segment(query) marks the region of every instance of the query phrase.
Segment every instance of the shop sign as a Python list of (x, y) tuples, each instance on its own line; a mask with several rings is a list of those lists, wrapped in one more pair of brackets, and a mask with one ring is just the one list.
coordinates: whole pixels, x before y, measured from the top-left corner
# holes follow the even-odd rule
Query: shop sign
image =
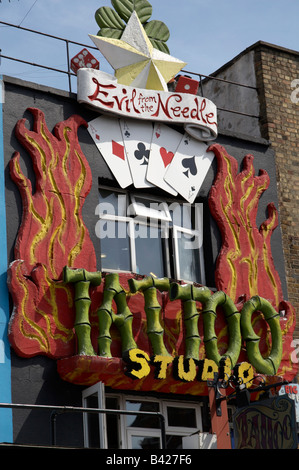
[(294, 401), (290, 399), (287, 395), (277, 397), (247, 406), (238, 410), (233, 417), (234, 432), (236, 449), (293, 449), (297, 448), (297, 437), (295, 417), (295, 408)]
[[(7, 277), (14, 309), (8, 328), (10, 345), (20, 357), (44, 355), (59, 362), (58, 371), (62, 379), (81, 385), (91, 385), (100, 380), (112, 388), (125, 390), (134, 386), (136, 390), (202, 395), (207, 392), (202, 373), (210, 360), (218, 365), (223, 355), (230, 358), (233, 370), (237, 364), (250, 363), (257, 374), (281, 377), (289, 382), (296, 376), (298, 365), (291, 361), (296, 314), (290, 303), (283, 301), (281, 283), (271, 255), (271, 235), (278, 222), (278, 215), (273, 205), (268, 206), (270, 214), (259, 231), (255, 223), (256, 210), (261, 193), (270, 183), (265, 171), (255, 177), (253, 158), (249, 156), (244, 161), (244, 171), (238, 174), (238, 162), (217, 143), (210, 147), (217, 160), (217, 175), (210, 192), (209, 207), (223, 235), (224, 244), (219, 254), (215, 276), (216, 292), (212, 292), (208, 287), (183, 283), (164, 278), (145, 277), (132, 273), (97, 273), (96, 251), (82, 217), (82, 207), (92, 185), (92, 171), (78, 141), (78, 127), (89, 125), (77, 114), (56, 125), (52, 134), (48, 128), (44, 113), (37, 108), (29, 108), (34, 120), (33, 131), (28, 128), (24, 119), (19, 119), (15, 130), (17, 139), (31, 157), (36, 177), (36, 188), (34, 192), (20, 168), (20, 154), (16, 152), (10, 162), (10, 174), (20, 191), (23, 206), (22, 221), (15, 247), (15, 260), (10, 264)], [(124, 373), (123, 352), (131, 351), (129, 359)], [(253, 268), (244, 273), (244, 258)], [(247, 199), (246, 205), (230, 203)], [(237, 236), (232, 221), (236, 221), (239, 229)], [(50, 210), (45, 219), (45, 207)], [(232, 252), (234, 261), (233, 271), (231, 261)], [(219, 200), (224, 201), (219, 209)]]
[(114, 77), (108, 74), (97, 70), (83, 68), (78, 71), (78, 87), (77, 98), (79, 103), (85, 104), (94, 108), (100, 112), (108, 113), (112, 113), (122, 117), (154, 121), (166, 122), (169, 124), (183, 124), (187, 133), (197, 140), (209, 141), (214, 140), (217, 136), (217, 109), (215, 104), (206, 98), (191, 94), (152, 90), (123, 85), (118, 83)]

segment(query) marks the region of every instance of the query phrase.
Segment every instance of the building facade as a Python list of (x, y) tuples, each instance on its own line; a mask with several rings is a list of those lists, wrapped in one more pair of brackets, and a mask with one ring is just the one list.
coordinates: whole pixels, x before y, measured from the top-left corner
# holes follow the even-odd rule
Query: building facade
[[(296, 103), (284, 106), (292, 91), (289, 86), (298, 65), (298, 54), (259, 42), (215, 74), (215, 78), (225, 78), (225, 82), (208, 79), (203, 84), (203, 96), (169, 91), (169, 95), (186, 97), (199, 105), (195, 111), (207, 127), (213, 123), (211, 111), (204, 113), (207, 101), (211, 100), (218, 107), (218, 129), (212, 139), (196, 139), (196, 151), (205, 157), (195, 165), (194, 148), (189, 155), (185, 147), (194, 143), (182, 123), (173, 122), (162, 93), (146, 99), (126, 101), (129, 87), (115, 98), (119, 111), (123, 103), (126, 111), (158, 103), (168, 120), (143, 120), (135, 116), (124, 119), (128, 127), (120, 128), (123, 116), (111, 112), (110, 90), (94, 80), (91, 103), (86, 104), (79, 89), (78, 96), (2, 76), (3, 97), (2, 103), (1, 152), (3, 169), (1, 183), (2, 241), (7, 243), (1, 258), (2, 345), (1, 379), (3, 384), (1, 403), (44, 405), (45, 409), (2, 409), (2, 442), (41, 445), (51, 444), (52, 407), (57, 407), (55, 442), (58, 446), (156, 449), (162, 446), (160, 416), (165, 420), (166, 448), (172, 449), (221, 445), (217, 431), (217, 413), (213, 414), (213, 379), (228, 376), (227, 404), (222, 411), (229, 432), (234, 430), (232, 416), (241, 405), (233, 393), (233, 376), (244, 384), (252, 402), (260, 400), (264, 388), (257, 388), (262, 381), (268, 386), (285, 381), (292, 382), (298, 373), (293, 340), (296, 323), (296, 224), (295, 208), (290, 217), (296, 184)], [(123, 185), (125, 153), (129, 154), (129, 142), (124, 145), (126, 132), (135, 135), (135, 160), (148, 167), (155, 143), (166, 132), (165, 144), (158, 146), (165, 168), (178, 152), (179, 145), (185, 145), (182, 163), (187, 178), (198, 171), (196, 193), (192, 202), (182, 195), (181, 178), (173, 178), (180, 190), (158, 183), (160, 168), (155, 164), (151, 183), (142, 186), (135, 181)], [(118, 410), (118, 414), (58, 413), (60, 407)], [(101, 101), (109, 109), (99, 110), (94, 104)], [(232, 89), (228, 80), (246, 85)], [(226, 112), (239, 103), (238, 113)], [(110, 162), (111, 154), (117, 159), (117, 168)], [(172, 105), (172, 112), (176, 115), (183, 111)], [(228, 435), (226, 448), (235, 445)]]
[[(298, 58), (298, 52), (260, 41), (244, 51), (212, 75), (229, 81), (243, 84), (249, 87), (237, 87), (232, 84), (219, 82), (217, 88), (214, 82), (208, 82), (204, 87), (205, 94), (212, 97), (220, 108), (225, 108), (225, 103), (230, 103), (230, 109), (235, 109), (251, 116), (220, 111), (220, 124), (228, 130), (233, 129), (252, 136), (266, 139), (275, 153), (275, 159), (279, 199), (280, 221), (283, 243), (283, 248), (286, 266), (286, 279), (289, 298), (297, 312), (297, 290), (296, 253), (297, 246), (296, 239), (297, 225), (296, 218), (297, 176), (296, 171), (298, 115), (298, 77), (299, 73)], [(299, 334), (295, 331), (295, 338)]]

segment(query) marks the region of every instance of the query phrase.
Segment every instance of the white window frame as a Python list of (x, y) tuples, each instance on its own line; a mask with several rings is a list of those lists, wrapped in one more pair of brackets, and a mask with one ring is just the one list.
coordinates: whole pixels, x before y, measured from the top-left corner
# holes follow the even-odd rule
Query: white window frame
[[(150, 220), (154, 219), (163, 221), (168, 222), (172, 221), (168, 206), (166, 202), (150, 196), (139, 195), (135, 194), (130, 195), (134, 212), (137, 217), (149, 218)], [(156, 210), (152, 207), (149, 208), (143, 205), (136, 201), (136, 198), (140, 199), (149, 200), (150, 198), (150, 202), (157, 203), (163, 210)]]
[(174, 267), (176, 279), (185, 281), (186, 282), (193, 282), (192, 280), (182, 279), (180, 266), (179, 253), (178, 241), (180, 237), (180, 233), (196, 237), (197, 241), (197, 247), (196, 247), (199, 251), (199, 264), (200, 270), (201, 284), (205, 285), (205, 273), (204, 264), (203, 241), (203, 204), (199, 203), (196, 207), (196, 219), (197, 225), (195, 229), (191, 229), (176, 225), (172, 226), (173, 231), (174, 259), (175, 257)]
[(168, 420), (168, 416), (167, 409), (168, 407), (181, 408), (190, 409), (194, 409), (195, 411), (196, 422), (200, 424), (200, 427), (188, 427), (184, 434), (188, 435), (197, 432), (202, 432), (202, 412), (200, 404), (195, 404), (191, 402), (187, 402), (183, 403), (179, 401), (162, 400), (162, 412), (165, 418), (166, 433), (176, 435), (182, 435), (182, 427), (178, 426), (173, 426), (169, 425)]
[[(165, 432), (166, 436), (170, 434), (184, 437), (203, 430), (202, 425), (202, 404), (193, 402), (184, 402), (176, 400), (161, 399), (149, 397), (131, 395), (119, 395), (120, 399), (120, 409), (126, 409), (126, 401), (129, 400), (143, 402), (154, 402), (159, 403), (160, 413), (162, 413), (165, 419)], [(187, 428), (183, 431), (184, 428), (176, 426), (170, 426), (168, 423), (167, 407), (174, 407), (195, 409), (195, 415), (198, 426), (193, 428)], [(120, 421), (122, 440), (126, 447), (124, 448), (128, 449), (133, 435), (145, 436), (161, 437), (161, 433), (160, 428), (155, 429), (151, 428), (147, 428), (127, 427), (126, 423), (127, 415), (122, 415)], [(160, 449), (161, 447), (161, 438), (160, 440)]]
[(132, 449), (132, 439), (134, 436), (139, 437), (137, 436), (144, 437), (155, 437), (159, 439), (160, 444), (159, 445), (160, 450), (162, 447), (161, 433), (160, 430), (156, 430), (145, 428), (127, 428), (126, 433), (126, 439), (127, 445), (126, 449)]
[[(150, 195), (131, 193), (123, 193), (120, 191), (115, 191), (121, 194), (125, 194), (127, 199), (127, 216), (108, 214), (101, 214), (100, 211), (96, 211), (101, 220), (120, 222), (128, 223), (130, 256), (131, 270), (119, 270), (111, 268), (105, 268), (105, 272), (121, 272), (126, 273), (137, 272), (137, 265), (136, 250), (134, 232), (134, 225), (138, 224), (153, 228), (154, 229), (159, 227), (162, 230), (161, 239), (169, 240), (172, 236), (173, 250), (173, 264), (174, 274), (171, 273), (170, 260), (170, 253), (169, 246), (164, 245), (165, 269), (165, 275), (168, 277), (174, 277), (187, 283), (194, 282), (194, 279), (182, 279), (180, 266), (179, 255), (178, 239), (181, 233), (196, 237), (197, 243), (196, 247), (199, 251), (200, 284), (206, 285), (203, 246), (203, 203), (197, 203), (195, 207), (196, 212), (195, 216), (196, 226), (194, 229), (188, 228), (175, 224), (169, 225), (172, 220), (168, 203)], [(142, 205), (136, 199), (136, 198), (158, 203), (162, 209), (157, 211)], [(106, 187), (98, 188), (111, 192), (113, 189)], [(179, 201), (177, 205), (182, 205)]]
[[(87, 400), (89, 396), (95, 395), (97, 396), (98, 404), (98, 409), (105, 409), (105, 387), (102, 382), (98, 382), (98, 383), (82, 391), (82, 405), (84, 408), (88, 408), (87, 404)], [(106, 413), (98, 413), (99, 429), (99, 434), (100, 440), (99, 444), (101, 449), (108, 449), (107, 438), (107, 434)], [(83, 413), (83, 425), (84, 443), (84, 447), (90, 447), (89, 443), (88, 422), (88, 413)]]
[[(120, 420), (121, 436), (124, 449), (131, 449), (132, 439), (133, 436), (139, 436), (160, 437), (160, 448), (162, 447), (161, 436), (161, 428), (152, 428), (132, 427), (128, 426), (127, 423), (128, 415), (121, 415)], [(161, 412), (161, 407), (159, 399), (148, 397), (143, 397), (131, 395), (113, 395), (118, 397), (119, 401), (120, 409), (127, 410), (126, 403), (127, 401), (148, 402), (154, 402), (159, 404), (159, 412)]]
[(138, 218), (127, 217), (121, 216), (116, 216), (108, 214), (102, 214), (100, 220), (107, 220), (111, 221), (128, 223), (128, 228), (129, 232), (128, 236), (129, 238), (130, 256), (131, 270), (118, 270), (111, 268), (105, 268), (105, 272), (126, 272), (128, 273), (133, 272), (137, 272), (137, 264), (136, 249), (134, 231), (134, 226), (138, 224), (147, 227), (160, 228), (166, 237), (166, 232), (167, 228), (163, 225), (161, 227), (158, 223), (152, 222), (150, 224), (145, 220)]
[[(147, 397), (136, 395), (130, 395), (114, 393), (109, 393), (109, 397), (119, 399), (119, 410), (127, 410), (126, 401), (147, 402), (154, 402), (159, 404), (159, 411), (165, 418), (165, 431), (166, 435), (175, 435), (185, 437), (196, 433), (203, 432), (202, 421), (202, 403), (189, 401), (182, 402), (182, 401), (151, 397)], [(127, 426), (127, 421), (128, 415), (124, 414), (119, 414), (119, 427), (120, 445), (122, 449), (132, 449), (132, 436), (139, 436), (158, 437), (160, 441), (160, 448), (162, 447), (161, 436), (161, 427), (153, 428), (133, 427)], [(197, 427), (192, 427), (185, 428), (178, 426), (170, 426), (168, 423), (167, 407), (173, 407), (194, 409), (197, 423)], [(104, 385), (100, 382), (90, 387), (82, 392), (84, 407), (84, 398), (94, 394), (98, 394), (98, 403), (102, 403), (101, 407), (105, 409), (105, 392)], [(99, 420), (100, 439), (102, 438), (100, 445), (106, 446), (100, 448), (107, 448), (107, 431), (106, 420)], [(88, 432), (87, 419), (83, 420), (84, 428), (84, 444), (87, 448), (89, 443)], [(99, 414), (99, 417), (105, 417), (105, 414)]]
[[(199, 266), (200, 270), (201, 284), (205, 285), (204, 259), (202, 244), (202, 234), (195, 230), (186, 229), (175, 225), (173, 227), (173, 233), (174, 255), (175, 260), (174, 267), (175, 275), (176, 279), (185, 281), (186, 282), (193, 282), (195, 281), (182, 278), (181, 271), (180, 261), (179, 256), (179, 237), (180, 239), (179, 233), (183, 233), (192, 236), (196, 237), (198, 244), (197, 248), (199, 251)], [(201, 239), (201, 244), (200, 242)]]

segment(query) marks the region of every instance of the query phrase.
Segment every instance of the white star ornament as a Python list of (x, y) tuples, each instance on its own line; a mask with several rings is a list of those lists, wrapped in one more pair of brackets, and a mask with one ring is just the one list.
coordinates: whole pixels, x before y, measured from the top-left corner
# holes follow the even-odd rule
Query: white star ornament
[(110, 64), (115, 71), (115, 76), (120, 84), (147, 89), (168, 91), (167, 84), (186, 64), (186, 63), (154, 48), (149, 39), (135, 11), (134, 12), (128, 22), (121, 39), (108, 38), (90, 35), (91, 38), (100, 51)]

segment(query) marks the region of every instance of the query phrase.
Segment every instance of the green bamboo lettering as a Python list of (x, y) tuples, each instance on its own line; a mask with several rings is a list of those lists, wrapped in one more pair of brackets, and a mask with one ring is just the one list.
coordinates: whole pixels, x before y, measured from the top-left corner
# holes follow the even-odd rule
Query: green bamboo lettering
[(169, 290), (169, 278), (156, 278), (149, 276), (140, 280), (130, 279), (128, 282), (132, 293), (143, 292), (144, 298), (145, 311), (147, 320), (147, 332), (152, 348), (154, 355), (171, 356), (165, 347), (163, 338), (164, 330), (161, 324), (160, 318), (161, 306), (158, 301), (157, 296), (157, 289), (161, 291), (161, 292)]
[(204, 303), (212, 296), (211, 291), (206, 287), (196, 287), (193, 285), (188, 284), (184, 285), (180, 285), (176, 283), (171, 283), (170, 288), (170, 300), (181, 299), (183, 304), (185, 332), (185, 358), (187, 359), (192, 358), (198, 360), (199, 358), (199, 349), (201, 340), (199, 335), (198, 324), (199, 313), (197, 309), (196, 302), (197, 301)]
[[(213, 360), (218, 366), (221, 360), (226, 357), (229, 357), (231, 362), (232, 368), (234, 367), (239, 357), (241, 349), (242, 341), (240, 329), (240, 319), (241, 315), (230, 298), (223, 291), (218, 291), (206, 302), (205, 307), (202, 313), (203, 317), (204, 331), (204, 340), (206, 353), (208, 358)], [(226, 319), (228, 324), (229, 334), (229, 342), (227, 352), (222, 356), (219, 354), (217, 344), (217, 337), (215, 332), (216, 308), (221, 305), (224, 310)]]
[[(274, 375), (277, 373), (282, 357), (282, 336), (279, 319), (279, 315), (268, 301), (258, 296), (254, 296), (244, 304), (241, 317), (241, 330), (243, 338), (246, 343), (246, 349), (250, 363), (261, 373), (270, 375)], [(263, 358), (259, 349), (259, 345), (260, 337), (254, 333), (251, 320), (252, 314), (256, 311), (261, 311), (270, 327), (272, 339), (272, 345), (270, 354), (267, 358)]]
[(101, 272), (89, 272), (84, 269), (73, 269), (65, 266), (63, 270), (63, 281), (66, 283), (70, 283), (74, 284), (75, 292), (75, 296), (74, 300), (76, 313), (74, 327), (78, 343), (77, 350), (78, 348), (77, 354), (82, 355), (95, 356), (96, 354), (91, 342), (91, 325), (89, 319), (89, 312), (91, 301), (89, 293), (90, 285), (97, 286), (101, 284), (101, 279), (102, 277)]
[[(133, 316), (127, 304), (127, 294), (119, 282), (119, 275), (116, 273), (106, 274), (105, 280), (105, 284), (102, 303), (100, 307), (97, 311), (99, 322), (98, 348), (100, 357), (111, 357), (111, 340), (110, 329), (113, 322), (116, 325), (120, 333), (123, 353), (131, 349), (138, 348), (133, 338), (132, 327)], [(112, 304), (113, 299), (115, 301), (117, 308), (117, 314), (113, 313)]]
[[(195, 302), (201, 302), (203, 307), (201, 314), (203, 318), (203, 337), (207, 359), (214, 361), (219, 366), (228, 357), (232, 368), (236, 366), (241, 351), (242, 339), (245, 340), (247, 353), (250, 362), (257, 372), (269, 375), (276, 375), (282, 358), (282, 334), (280, 326), (279, 315), (271, 304), (266, 300), (258, 296), (253, 297), (245, 303), (240, 313), (236, 308), (233, 302), (225, 293), (220, 291), (213, 294), (208, 287), (197, 287), (191, 284), (181, 285), (177, 283), (170, 283), (168, 278), (159, 279), (149, 276), (138, 280), (131, 278), (128, 282), (132, 294), (139, 292), (144, 295), (144, 306), (147, 322), (147, 332), (152, 348), (153, 356), (171, 357), (164, 344), (164, 331), (161, 321), (161, 309), (157, 296), (157, 289), (162, 292), (169, 292), (170, 301), (181, 299), (183, 308), (185, 332), (185, 359), (199, 360), (200, 337), (198, 323), (200, 313)], [(132, 331), (133, 316), (127, 304), (127, 294), (119, 282), (119, 275), (116, 273), (106, 274), (102, 302), (97, 312), (99, 321), (98, 354), (102, 357), (111, 357), (111, 340), (110, 328), (114, 322), (120, 333), (123, 354), (132, 349), (138, 349)], [(63, 271), (63, 282), (74, 284), (75, 293), (74, 300), (76, 312), (74, 326), (77, 339), (77, 354), (95, 356), (96, 354), (91, 343), (91, 327), (89, 319), (89, 312), (91, 301), (89, 292), (90, 286), (100, 286), (102, 277), (100, 272), (91, 273), (83, 269), (73, 269), (66, 266)], [(259, 348), (260, 337), (254, 333), (251, 321), (254, 311), (260, 311), (270, 327), (272, 342), (270, 354), (266, 358), (262, 357)], [(218, 306), (223, 309), (228, 326), (229, 338), (227, 351), (222, 356), (219, 354), (215, 329), (215, 324)], [(113, 300), (117, 307), (117, 314), (112, 311)]]

